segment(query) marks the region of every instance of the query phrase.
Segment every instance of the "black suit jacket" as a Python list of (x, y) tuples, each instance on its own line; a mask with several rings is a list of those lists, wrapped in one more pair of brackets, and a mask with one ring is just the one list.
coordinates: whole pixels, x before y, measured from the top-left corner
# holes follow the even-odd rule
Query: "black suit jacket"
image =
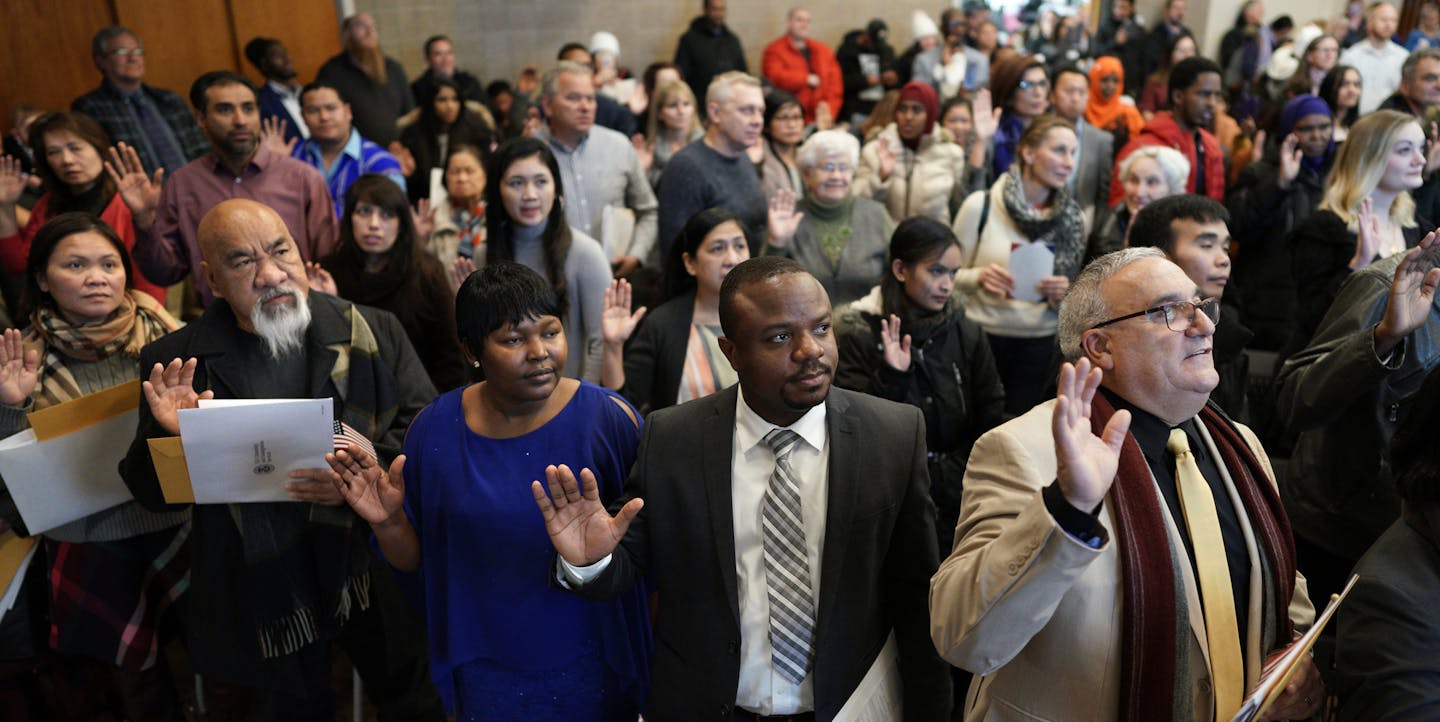
[[(928, 493), (924, 421), (916, 408), (833, 387), (828, 398), (829, 469), (827, 513), (815, 634), (814, 695), (817, 720), (831, 720), (850, 696), (894, 628), (900, 652), (906, 720), (949, 720), (951, 693), (948, 671), (929, 639), (928, 586), (938, 563), (933, 530), (934, 509)], [(638, 495), (646, 503), (603, 573), (576, 592), (594, 598), (617, 594), (650, 572), (658, 588), (652, 692), (645, 718), (652, 720), (730, 719), (739, 684), (741, 644), (732, 509), (731, 475), (737, 386), (708, 397), (653, 413), (647, 422), (636, 463), (619, 504)]]

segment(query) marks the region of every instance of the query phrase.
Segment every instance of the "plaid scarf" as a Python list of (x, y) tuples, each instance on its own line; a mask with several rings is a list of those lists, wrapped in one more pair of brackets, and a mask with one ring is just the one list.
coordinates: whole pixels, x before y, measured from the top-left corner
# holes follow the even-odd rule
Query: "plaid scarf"
[(126, 291), (119, 308), (105, 321), (95, 325), (79, 326), (71, 324), (49, 304), (40, 304), (31, 316), (31, 324), (23, 341), (26, 350), (37, 350), (42, 358), (37, 386), (36, 408), (44, 408), (78, 398), (84, 395), (74, 377), (67, 367), (68, 359), (93, 362), (121, 353), (137, 361), (143, 346), (180, 327), (180, 323), (148, 294)]
[[(241, 535), (251, 600), (257, 622), (257, 636), (263, 658), (272, 659), (291, 654), (336, 632), (356, 609), (363, 610), (371, 606), (367, 530), (354, 525), (355, 516), (348, 508), (289, 503), (230, 504), (230, 512)], [(381, 438), (398, 411), (398, 383), (380, 355), (378, 340), (355, 305), (339, 301), (339, 312), (351, 329), (348, 341), (326, 347), (337, 354), (329, 376), (336, 392), (337, 420), (370, 440)], [(311, 304), (322, 303), (312, 296)]]
[[(1133, 436), (1127, 435), (1120, 456), (1118, 471), (1111, 490), (1122, 579), (1122, 641), (1121, 720), (1193, 719), (1189, 663), (1192, 638), (1179, 564), (1188, 564), (1184, 550), (1172, 549), (1161, 509), (1162, 502), (1145, 458)], [(1253, 529), (1259, 549), (1264, 594), (1261, 653), (1292, 637), (1288, 613), (1296, 571), (1293, 537), (1280, 497), (1237, 429), (1209, 405), (1197, 416), (1209, 433), (1241, 499), (1244, 512)], [(1107, 399), (1098, 393), (1093, 401), (1092, 428), (1099, 435), (1115, 411)]]

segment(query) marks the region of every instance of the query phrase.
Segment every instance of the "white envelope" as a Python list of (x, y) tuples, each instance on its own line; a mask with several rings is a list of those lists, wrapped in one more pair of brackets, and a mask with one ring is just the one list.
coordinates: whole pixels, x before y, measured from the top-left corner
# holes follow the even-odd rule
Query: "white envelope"
[(1014, 278), (1015, 287), (1011, 295), (1015, 300), (1038, 302), (1044, 299), (1035, 287), (1045, 277), (1054, 275), (1054, 253), (1044, 243), (1032, 242), (1020, 245), (1011, 252), (1008, 263), (1010, 272)]
[(296, 469), (328, 468), (323, 456), (333, 450), (333, 399), (262, 399), (202, 401), (200, 408), (179, 411), (181, 439), (195, 500), (197, 504), (294, 501), (285, 491), (284, 484), (291, 481), (289, 472)]

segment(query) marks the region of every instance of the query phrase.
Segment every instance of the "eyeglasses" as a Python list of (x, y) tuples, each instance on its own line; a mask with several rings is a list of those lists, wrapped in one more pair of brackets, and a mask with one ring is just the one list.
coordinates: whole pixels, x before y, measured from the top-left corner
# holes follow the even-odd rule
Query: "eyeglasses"
[(1016, 85), (1017, 89), (1023, 91), (1035, 88), (1039, 88), (1044, 91), (1050, 87), (1050, 82), (1046, 79), (1034, 80), (1036, 81), (1026, 80), (1022, 80)]
[(852, 166), (847, 163), (825, 163), (815, 166), (816, 169), (824, 173), (847, 173), (852, 170)]
[(132, 57), (140, 58), (145, 56), (145, 51), (143, 47), (136, 47), (134, 48), (119, 48), (108, 51), (105, 55), (109, 57), (127, 58)]
[(1184, 332), (1194, 325), (1197, 311), (1201, 312), (1214, 324), (1218, 324), (1220, 309), (1220, 300), (1215, 297), (1194, 301), (1179, 301), (1162, 304), (1151, 308), (1110, 319), (1094, 325), (1091, 329), (1097, 329), (1130, 319), (1143, 316), (1152, 321), (1162, 320), (1171, 331)]

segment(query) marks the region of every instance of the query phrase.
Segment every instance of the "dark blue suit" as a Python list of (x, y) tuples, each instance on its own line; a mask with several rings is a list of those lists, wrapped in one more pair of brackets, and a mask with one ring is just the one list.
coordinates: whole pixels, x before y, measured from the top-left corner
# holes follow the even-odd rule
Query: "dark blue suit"
[(260, 112), (262, 121), (273, 117), (286, 121), (285, 132), (284, 136), (287, 143), (294, 140), (304, 141), (305, 139), (300, 132), (300, 119), (292, 116), (284, 104), (279, 93), (266, 83), (260, 87), (258, 95)]

